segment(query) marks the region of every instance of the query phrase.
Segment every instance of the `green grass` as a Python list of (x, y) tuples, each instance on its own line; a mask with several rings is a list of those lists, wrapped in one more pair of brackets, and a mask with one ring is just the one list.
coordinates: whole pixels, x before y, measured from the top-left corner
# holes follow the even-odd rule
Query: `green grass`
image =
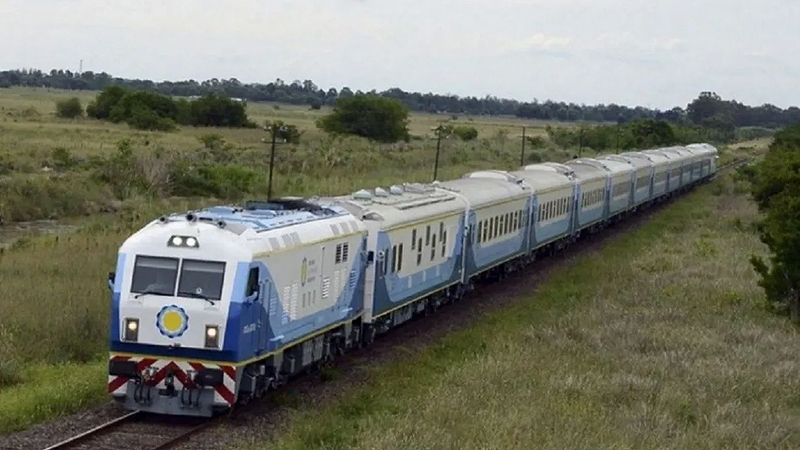
[(24, 384), (0, 390), (0, 435), (24, 429), (44, 420), (57, 416), (70, 413), (88, 406), (109, 399), (105, 390), (107, 363), (103, 361), (89, 364), (68, 363), (55, 365), (43, 365), (29, 366), (20, 370), (19, 376), (27, 379)]
[(664, 448), (797, 448), (800, 443), (800, 364), (794, 356), (800, 337), (785, 320), (767, 313), (747, 255), (765, 250), (747, 225), (757, 216), (755, 208), (727, 177), (664, 209), (639, 230), (614, 238), (600, 251), (555, 274), (536, 291), (509, 308), (489, 314), (476, 325), (451, 334), (414, 357), (370, 370), (369, 381), (323, 407), (299, 403), (286, 430), (275, 434), (273, 442), (243, 442), (248, 449), (341, 449), (602, 448), (633, 449)]

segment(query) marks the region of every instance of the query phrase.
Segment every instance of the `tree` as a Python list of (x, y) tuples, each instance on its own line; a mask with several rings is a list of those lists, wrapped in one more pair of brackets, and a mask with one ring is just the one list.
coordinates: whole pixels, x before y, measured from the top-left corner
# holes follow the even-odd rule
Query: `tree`
[(339, 98), (332, 112), (317, 121), (317, 127), (331, 134), (350, 134), (364, 137), (381, 142), (395, 142), (402, 139), (406, 140), (410, 139), (408, 128), (408, 118), (409, 110), (402, 104), (395, 100), (371, 94), (357, 94), (352, 96)]
[(764, 159), (752, 168), (743, 172), (751, 180), (751, 192), (763, 216), (757, 224), (761, 241), (767, 245), (770, 251), (769, 261), (765, 262), (762, 257), (752, 256), (751, 262), (760, 277), (759, 284), (764, 290), (769, 302), (780, 309), (790, 309), (793, 321), (800, 322), (800, 254), (797, 250), (800, 246), (800, 124), (786, 128), (777, 134)]
[(84, 111), (80, 101), (77, 97), (73, 97), (66, 100), (56, 102), (56, 114), (58, 117), (71, 119), (83, 116)]

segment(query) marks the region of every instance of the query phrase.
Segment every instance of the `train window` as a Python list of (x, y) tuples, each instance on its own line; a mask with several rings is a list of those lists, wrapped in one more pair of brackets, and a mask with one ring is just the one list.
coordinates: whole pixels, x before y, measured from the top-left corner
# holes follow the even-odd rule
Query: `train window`
[(349, 255), (349, 244), (350, 243), (346, 242), (342, 244), (342, 262), (344, 262), (348, 261)]
[(335, 264), (337, 264), (341, 262), (342, 260), (342, 248), (341, 244), (337, 244), (336, 246), (335, 259)]
[(392, 256), (391, 272), (395, 272), (396, 270), (397, 256), (397, 246), (393, 246), (391, 250)]
[(422, 254), (421, 252), (418, 252), (417, 257), (417, 266), (421, 266)]
[(221, 297), (225, 266), (225, 262), (190, 260), (184, 258), (181, 270), (180, 282), (178, 289), (178, 295), (189, 297), (200, 296), (212, 300), (219, 300)]
[(494, 218), (493, 231), (493, 238), (495, 238), (499, 236), (499, 216), (495, 216)]
[(177, 258), (152, 257), (144, 256), (137, 256), (136, 259), (132, 283), (131, 292), (138, 293), (145, 293), (157, 295), (174, 295), (179, 261)]
[(417, 247), (418, 252), (421, 254), (422, 250), (422, 238), (418, 238)]
[(444, 226), (443, 222), (440, 222), (439, 227), (439, 235), (441, 241), (441, 239), (443, 234)]
[(402, 269), (403, 255), (403, 248), (404, 244), (400, 243), (398, 249), (398, 253), (397, 260), (398, 258), (397, 265), (397, 270), (399, 273)]
[(411, 247), (412, 251), (413, 250), (415, 249), (415, 245), (417, 238), (417, 231), (418, 230), (414, 229), (412, 230)]
[(248, 277), (248, 285), (246, 296), (249, 297), (257, 293), (259, 285), (259, 269), (255, 267), (250, 269)]
[[(435, 257), (436, 251), (436, 247), (433, 245), (431, 245), (431, 255), (430, 260), (433, 261)], [(436, 241), (436, 234), (433, 234), (432, 238), (432, 242), (435, 243)]]
[(426, 228), (426, 232), (425, 245), (430, 245), (431, 232), (431, 228), (429, 224)]
[(447, 234), (446, 230), (442, 232), (442, 239), (441, 256), (443, 257), (445, 256), (447, 239)]

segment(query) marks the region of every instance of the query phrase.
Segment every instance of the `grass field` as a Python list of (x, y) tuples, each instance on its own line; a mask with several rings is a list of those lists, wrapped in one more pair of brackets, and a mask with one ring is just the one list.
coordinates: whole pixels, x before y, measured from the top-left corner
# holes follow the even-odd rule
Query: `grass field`
[(765, 251), (750, 225), (757, 215), (754, 207), (727, 176), (658, 213), (650, 222), (635, 232), (614, 238), (601, 250), (547, 280), (539, 289), (508, 309), (491, 314), (473, 327), (455, 333), (418, 354), (391, 365), (370, 369), (369, 381), (322, 408), (317, 405), (298, 405), (286, 430), (275, 434), (273, 443), (247, 442), (248, 449), (530, 449), (596, 448), (639, 449), (662, 448), (796, 449), (800, 444), (800, 363), (795, 356), (800, 337), (786, 320), (764, 311), (762, 294), (746, 256)]
[[(94, 174), (116, 154), (120, 141), (128, 139), (134, 154), (128, 165), (142, 172), (150, 185), (158, 187), (167, 183), (165, 168), (175, 160), (191, 160), (207, 150), (201, 139), (212, 134), (218, 135), (221, 149), (214, 157), (254, 170), (257, 175), (251, 194), (265, 194), (269, 156), (268, 147), (262, 140), (270, 136), (262, 130), (181, 127), (177, 132), (144, 132), (131, 129), (127, 124), (113, 124), (89, 119), (67, 120), (54, 116), (56, 101), (78, 95), (84, 106), (95, 96), (96, 92), (73, 92), (43, 89), (16, 88), (0, 90), (0, 186), (6, 193), (0, 200), (0, 223), (83, 215), (116, 210), (122, 205), (148, 198), (152, 192), (133, 191), (122, 197), (107, 184), (98, 182)], [(304, 133), (300, 144), (283, 144), (278, 147), (273, 185), (276, 195), (342, 194), (362, 188), (399, 182), (431, 181), (436, 147), (431, 130), (438, 122), (453, 119), (448, 115), (411, 114), (409, 127), (414, 138), (408, 143), (378, 145), (359, 138), (333, 139), (316, 128), (315, 120), (330, 110), (313, 111), (306, 107), (250, 103), (247, 114), (258, 123), (278, 119), (297, 126)], [(439, 177), (457, 177), (470, 170), (492, 167), (512, 168), (518, 165), (521, 142), (521, 126), (527, 126), (527, 136), (544, 134), (545, 123), (508, 117), (477, 117), (461, 116), (454, 122), (475, 126), (479, 132), (478, 140), (465, 143), (455, 138), (443, 141)], [(528, 161), (549, 160), (562, 161), (571, 157), (571, 152), (549, 145), (543, 148), (527, 150)], [(556, 126), (573, 126), (552, 122)]]

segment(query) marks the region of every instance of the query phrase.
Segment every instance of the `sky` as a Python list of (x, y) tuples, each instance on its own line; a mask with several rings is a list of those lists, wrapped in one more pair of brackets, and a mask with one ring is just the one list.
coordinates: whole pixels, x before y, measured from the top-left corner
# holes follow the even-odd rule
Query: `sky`
[(78, 70), (82, 58), (83, 70), (104, 71), (118, 77), (162, 80), (236, 78), (243, 82), (311, 80), (323, 88), (348, 86), (355, 91), (397, 87), (409, 91), (510, 98), (527, 101), (548, 99), (586, 104), (609, 103), (664, 109), (686, 105), (705, 90), (752, 105), (770, 103), (783, 108), (800, 104), (800, 0), (785, 0), (399, 0), (0, 0), (0, 69), (30, 68)]

